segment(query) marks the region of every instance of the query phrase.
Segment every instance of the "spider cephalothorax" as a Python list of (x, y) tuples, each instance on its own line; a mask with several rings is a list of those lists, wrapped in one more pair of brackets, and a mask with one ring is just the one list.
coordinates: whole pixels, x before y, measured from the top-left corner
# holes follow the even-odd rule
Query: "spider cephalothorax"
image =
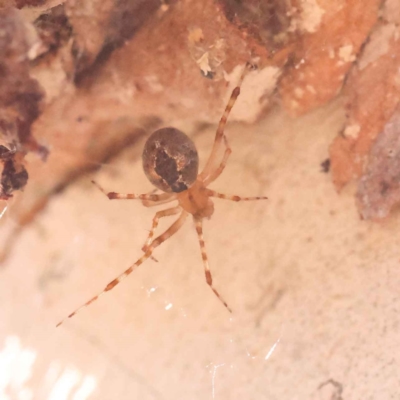
[[(215, 294), (228, 310), (232, 311), (213, 286), (203, 237), (202, 226), (202, 219), (213, 215), (214, 207), (211, 197), (226, 199), (234, 201), (266, 199), (268, 197), (245, 197), (226, 195), (208, 189), (208, 185), (217, 179), (224, 170), (231, 151), (224, 132), (228, 116), (240, 92), (240, 84), (244, 77), (244, 72), (238, 86), (234, 89), (218, 126), (212, 150), (207, 162), (200, 174), (198, 174), (198, 155), (194, 144), (191, 139), (179, 130), (170, 127), (159, 129), (150, 136), (145, 145), (142, 158), (144, 171), (149, 180), (164, 194), (122, 194), (114, 192), (107, 193), (98, 185), (99, 189), (105, 193), (109, 199), (141, 199), (146, 208), (176, 201), (175, 206), (156, 212), (153, 220), (152, 228), (142, 249), (144, 253), (136, 262), (106, 286), (102, 292), (88, 301), (68, 316), (70, 318), (83, 307), (87, 306), (104, 293), (112, 289), (123, 279), (146, 260), (152, 257), (153, 250), (179, 230), (184, 223), (188, 215), (192, 215), (198, 236), (207, 283)], [(175, 222), (162, 234), (153, 239), (160, 218), (180, 214)], [(222, 159), (218, 160), (218, 152), (224, 144), (225, 149)]]

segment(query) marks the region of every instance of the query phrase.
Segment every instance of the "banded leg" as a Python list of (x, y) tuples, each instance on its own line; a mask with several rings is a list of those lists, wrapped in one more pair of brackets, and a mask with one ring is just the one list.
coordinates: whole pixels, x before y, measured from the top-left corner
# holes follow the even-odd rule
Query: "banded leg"
[(175, 193), (150, 194), (124, 194), (113, 192), (106, 192), (97, 182), (93, 181), (91, 182), (111, 200), (116, 199), (139, 199), (145, 201), (157, 202), (159, 204), (153, 204), (156, 205), (161, 204), (170, 201), (174, 200), (176, 197)]
[(198, 218), (194, 218), (196, 229), (198, 235), (201, 253), (205, 271), (205, 275), (207, 284), (208, 284), (214, 293), (218, 298), (224, 305), (228, 310), (229, 312), (233, 312), (232, 311), (225, 301), (213, 286), (212, 281), (212, 277), (211, 272), (209, 267), (208, 258), (206, 252), (205, 245), (203, 237), (202, 224), (202, 219)]
[[(142, 200), (142, 202), (143, 206), (147, 207), (147, 208), (161, 205), (167, 203), (172, 202), (170, 201), (176, 200), (175, 197), (175, 196), (170, 196), (164, 200), (155, 201), (147, 200)], [(146, 194), (156, 194), (156, 193), (158, 189), (155, 189), (150, 192)], [(172, 193), (170, 194), (172, 195)]]
[(232, 152), (231, 147), (230, 147), (226, 137), (224, 134), (223, 138), (225, 143), (226, 149), (222, 160), (219, 166), (206, 177), (204, 179), (204, 185), (206, 186), (208, 185), (217, 179), (221, 174), (226, 166), (229, 157)]
[(110, 282), (108, 284), (101, 292), (79, 307), (56, 325), (57, 327), (61, 325), (67, 318), (70, 318), (77, 314), (81, 309), (91, 304), (92, 303), (104, 294), (112, 289), (128, 276), (139, 266), (151, 256), (154, 249), (160, 245), (179, 230), (185, 222), (187, 216), (187, 212), (183, 211), (178, 219), (163, 233), (153, 240), (153, 241), (148, 248), (147, 252), (141, 257), (133, 264), (116, 278)]
[(215, 197), (217, 198), (229, 200), (237, 202), (241, 201), (245, 201), (262, 200), (268, 199), (269, 198), (265, 196), (249, 197), (242, 197), (235, 195), (228, 195), (219, 193), (215, 191), (209, 189), (205, 189), (207, 193), (210, 197)]
[[(153, 219), (152, 227), (150, 231), (147, 239), (143, 247), (142, 246), (142, 251), (146, 253), (148, 250), (150, 245), (151, 245), (154, 234), (159, 222), (159, 219), (164, 217), (171, 216), (177, 214), (181, 211), (181, 206), (177, 206), (175, 207), (164, 210), (158, 211), (155, 215)], [(154, 257), (150, 257), (154, 260), (157, 261)]]
[(224, 135), (224, 129), (228, 119), (228, 117), (240, 93), (240, 87), (244, 78), (246, 70), (250, 67), (247, 64), (244, 69), (237, 85), (233, 90), (227, 105), (223, 114), (220, 120), (216, 133), (212, 150), (208, 160), (203, 170), (200, 175), (201, 180), (202, 179), (209, 174), (218, 152)]

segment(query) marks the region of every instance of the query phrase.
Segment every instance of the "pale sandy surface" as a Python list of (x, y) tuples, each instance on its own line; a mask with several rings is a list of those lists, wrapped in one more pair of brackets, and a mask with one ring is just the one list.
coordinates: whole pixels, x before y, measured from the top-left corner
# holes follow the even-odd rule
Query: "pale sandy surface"
[[(150, 260), (122, 284), (58, 329), (54, 326), (59, 320), (98, 291), (141, 254), (140, 249), (150, 227), (153, 210), (144, 208), (139, 202), (110, 202), (89, 183), (92, 176), (85, 177), (54, 199), (50, 206), (22, 236), (11, 258), (0, 274), (0, 399), (78, 400), (175, 399), (339, 400), (338, 385), (319, 386), (331, 378), (343, 386), (342, 399), (397, 399), (400, 393), (398, 368), (400, 349), (399, 337), (400, 281), (399, 213), (380, 224), (360, 221), (354, 205), (353, 187), (337, 195), (328, 175), (321, 172), (320, 163), (327, 158), (329, 144), (342, 126), (345, 112), (337, 105), (332, 105), (300, 119), (291, 120), (278, 110), (257, 126), (231, 125), (227, 131), (234, 152), (225, 173), (212, 187), (224, 192), (247, 195), (269, 195), (269, 201), (238, 204), (217, 199), (214, 217), (205, 223), (205, 238), (216, 286), (235, 312), (230, 316), (205, 284), (196, 234), (191, 221), (173, 238), (156, 251), (157, 263)], [(133, 149), (110, 165), (105, 165), (94, 178), (111, 191), (147, 191), (150, 187), (141, 169), (139, 149)], [(212, 129), (194, 135), (203, 160), (210, 147), (214, 133)]]

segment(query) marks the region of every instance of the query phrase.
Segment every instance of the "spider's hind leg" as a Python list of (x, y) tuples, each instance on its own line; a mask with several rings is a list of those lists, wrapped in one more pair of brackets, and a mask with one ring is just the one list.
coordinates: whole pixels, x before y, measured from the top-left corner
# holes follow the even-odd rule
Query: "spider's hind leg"
[(232, 311), (225, 301), (214, 287), (212, 283), (212, 277), (209, 265), (203, 237), (202, 224), (202, 219), (198, 218), (194, 218), (195, 225), (196, 227), (196, 231), (198, 235), (199, 241), (205, 272), (206, 281), (214, 293), (223, 304), (227, 308), (229, 312), (233, 312)]
[[(156, 213), (153, 219), (152, 227), (147, 238), (145, 243), (142, 248), (143, 252), (147, 252), (153, 240), (154, 233), (158, 225), (159, 221), (159, 219), (164, 217), (171, 216), (177, 214), (181, 211), (181, 207), (179, 206), (175, 206), (177, 207), (174, 207), (163, 210), (156, 212)], [(152, 255), (151, 258), (155, 261), (157, 261)]]
[(103, 290), (79, 307), (65, 318), (59, 322), (56, 326), (60, 326), (67, 318), (70, 318), (77, 314), (80, 310), (88, 306), (99, 298), (107, 292), (111, 290), (127, 277), (138, 267), (145, 261), (152, 256), (153, 250), (164, 242), (173, 235), (181, 228), (185, 221), (187, 216), (187, 212), (183, 211), (182, 212), (178, 219), (163, 233), (153, 240), (148, 249), (146, 253), (127, 269), (114, 279), (105, 286)]

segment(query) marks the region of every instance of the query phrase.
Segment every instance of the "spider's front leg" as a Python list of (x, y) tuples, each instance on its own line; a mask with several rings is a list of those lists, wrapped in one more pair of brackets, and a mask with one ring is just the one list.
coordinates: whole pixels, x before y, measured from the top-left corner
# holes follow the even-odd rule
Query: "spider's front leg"
[(204, 186), (207, 186), (218, 178), (221, 174), (225, 168), (229, 157), (232, 152), (231, 148), (225, 135), (223, 137), (225, 144), (226, 147), (223, 158), (220, 164), (217, 168), (212, 171), (205, 177), (204, 178), (203, 183), (204, 181)]
[[(214, 163), (216, 159), (221, 145), (223, 140), (225, 139), (225, 144), (227, 145), (227, 141), (225, 137), (224, 130), (229, 115), (232, 108), (236, 101), (236, 100), (240, 93), (240, 88), (238, 85), (233, 91), (230, 98), (223, 115), (219, 123), (214, 141), (213, 147), (210, 155), (204, 168), (200, 174), (200, 178), (204, 180), (210, 173), (212, 169)], [(229, 156), (227, 153), (229, 146), (227, 146), (227, 149), (225, 152), (224, 158)]]
[[(212, 170), (213, 165), (217, 157), (222, 142), (225, 137), (224, 130), (230, 113), (240, 93), (240, 88), (245, 76), (246, 71), (250, 69), (254, 69), (251, 64), (246, 64), (240, 77), (239, 81), (237, 85), (232, 92), (224, 112), (219, 122), (216, 133), (212, 150), (208, 160), (204, 168), (199, 177), (204, 181), (210, 174)], [(230, 154), (226, 155), (228, 150), (225, 151), (224, 159), (227, 159)], [(224, 143), (227, 144), (226, 138)]]
[(113, 192), (107, 192), (96, 182), (92, 180), (92, 183), (103, 193), (111, 200), (118, 199), (126, 200), (127, 199), (139, 199), (145, 201), (152, 202), (151, 206), (156, 205), (163, 204), (176, 199), (176, 193), (148, 194), (124, 194)]

